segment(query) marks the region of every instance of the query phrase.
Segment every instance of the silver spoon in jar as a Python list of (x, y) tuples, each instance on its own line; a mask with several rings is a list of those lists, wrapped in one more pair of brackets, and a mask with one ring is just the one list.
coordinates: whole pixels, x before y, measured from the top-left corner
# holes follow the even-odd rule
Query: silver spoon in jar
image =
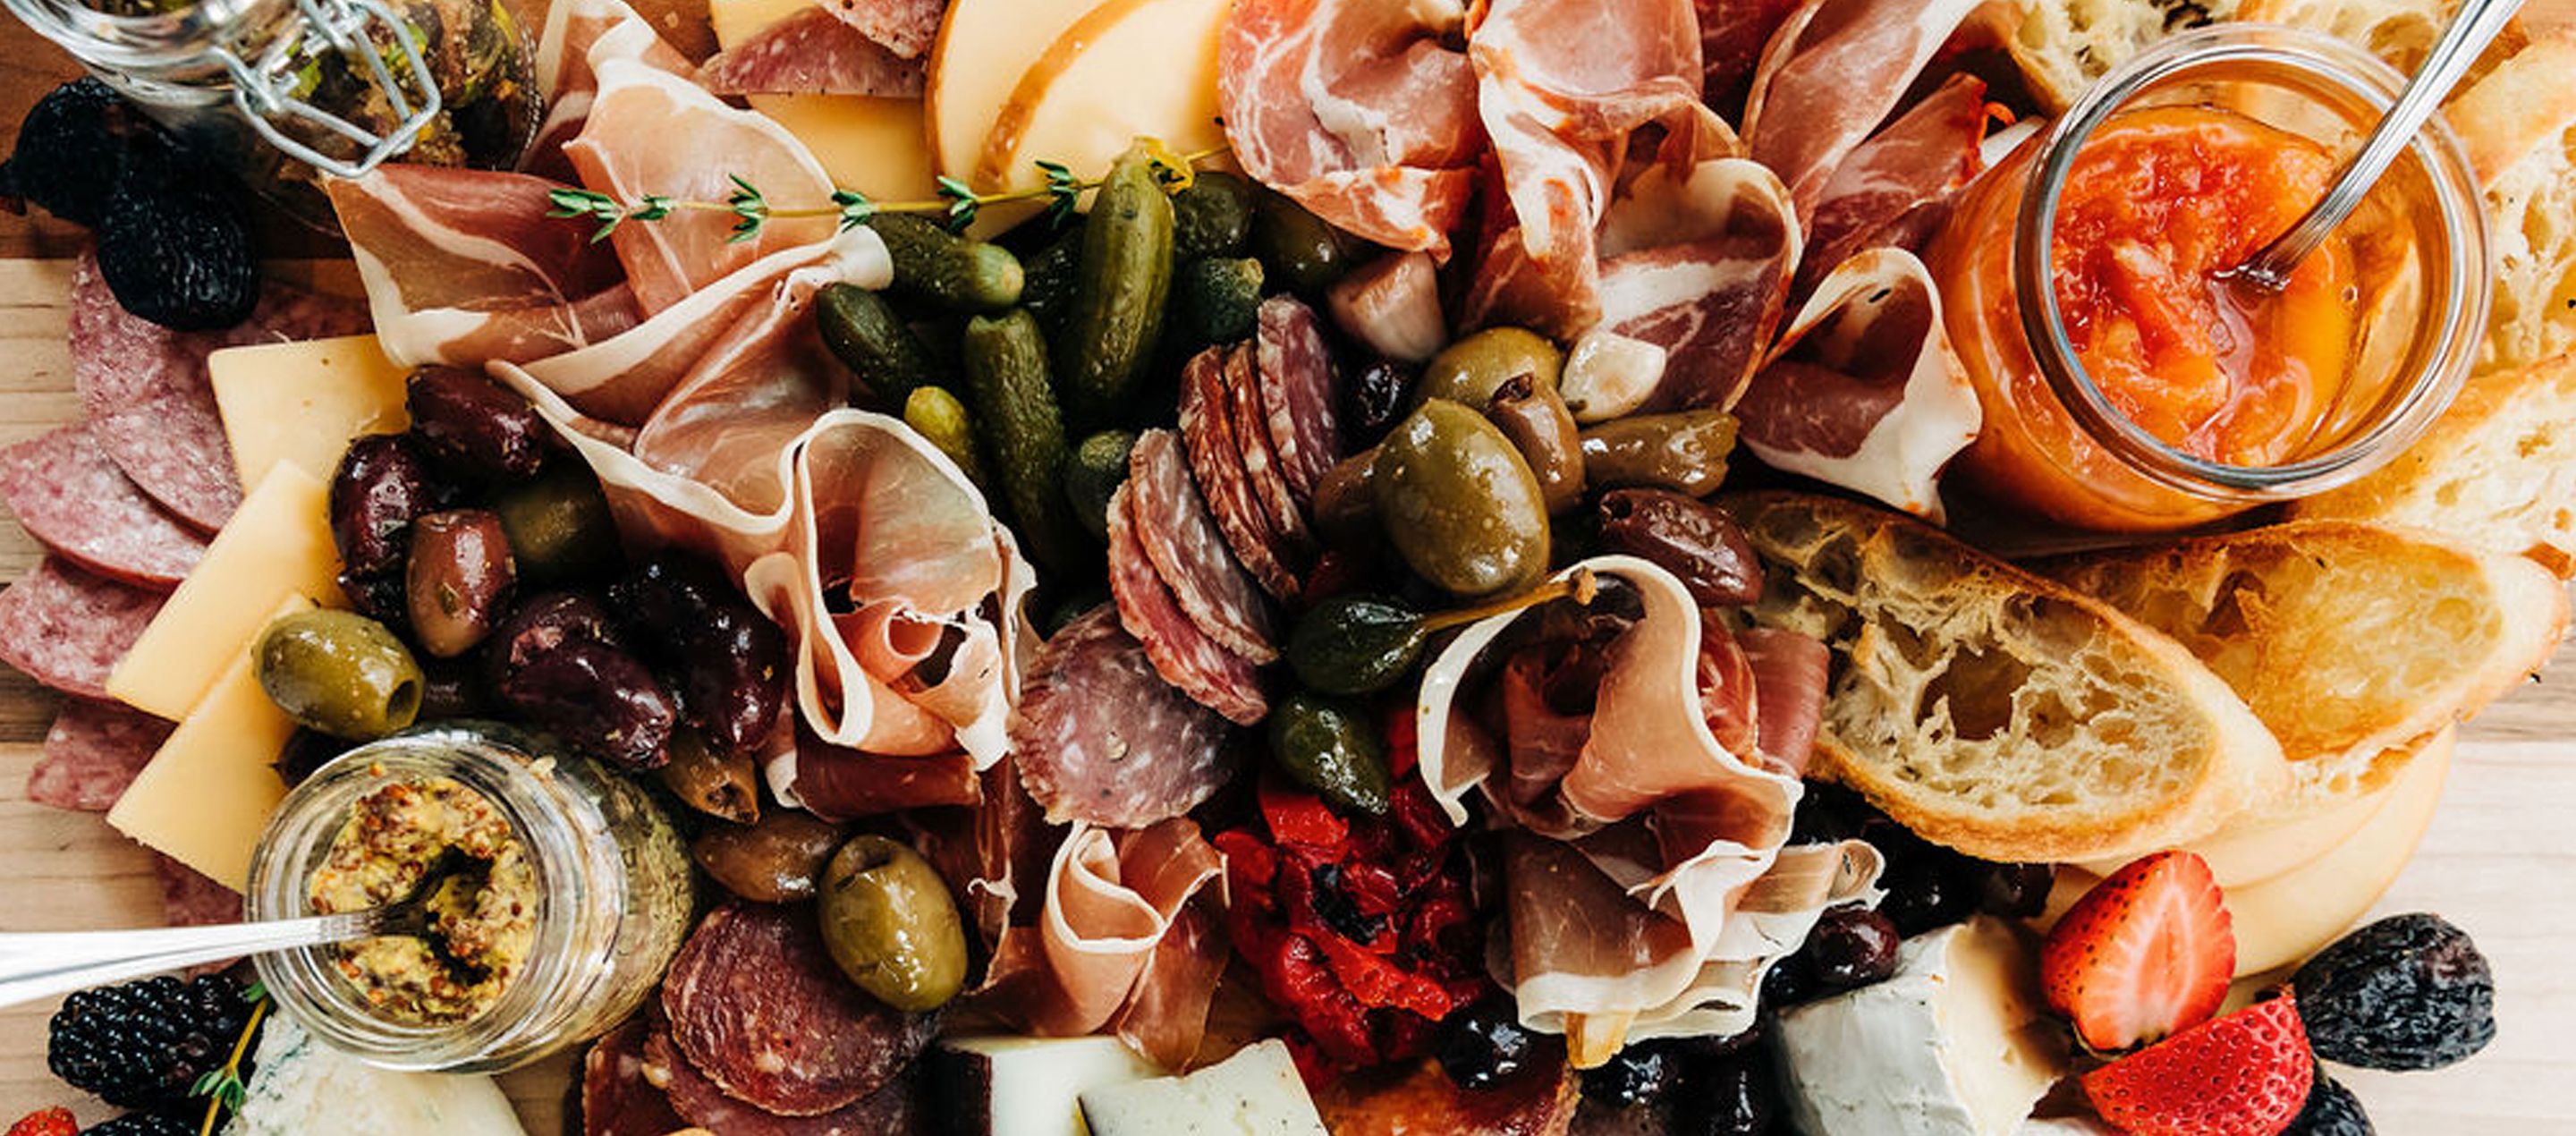
[(2356, 209), (2490, 43), (2523, 6), (2523, 0), (2466, 0), (2360, 151), (2345, 166), (2324, 196), (2292, 227), (2224, 276), (2275, 293), (2285, 288), (2294, 270)]
[(425, 937), (435, 920), (428, 904), (447, 880), (470, 868), (461, 856), (440, 862), (400, 901), (360, 911), (266, 922), (190, 927), (95, 931), (0, 933), (0, 1008), (80, 990), (247, 955), (329, 945), (377, 937)]

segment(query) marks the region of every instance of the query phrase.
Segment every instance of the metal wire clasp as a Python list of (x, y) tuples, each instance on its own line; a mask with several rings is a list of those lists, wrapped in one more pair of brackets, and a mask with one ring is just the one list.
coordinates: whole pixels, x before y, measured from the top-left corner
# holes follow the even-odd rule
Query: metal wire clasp
[[(215, 53), (232, 76), (234, 104), (265, 139), (283, 152), (334, 176), (357, 177), (410, 148), (442, 108), (441, 94), (421, 52), (422, 34), (416, 26), (377, 0), (295, 0), (303, 22), (302, 34), (275, 36), (251, 63), (226, 48)], [(327, 48), (353, 61), (363, 60), (366, 72), (397, 124), (381, 135), (341, 115), (312, 104), (297, 94), (304, 63)], [(350, 142), (362, 152), (355, 158), (335, 157), (311, 146), (283, 124), (301, 121)], [(382, 34), (370, 35), (370, 24)]]

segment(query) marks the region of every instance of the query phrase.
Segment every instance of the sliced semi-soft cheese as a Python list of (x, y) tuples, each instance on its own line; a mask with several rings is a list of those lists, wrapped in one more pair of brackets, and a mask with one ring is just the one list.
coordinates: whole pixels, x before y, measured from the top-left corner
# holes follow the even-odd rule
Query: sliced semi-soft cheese
[(334, 471), (351, 441), (364, 434), (402, 431), (409, 423), (405, 402), (406, 369), (387, 358), (372, 334), (318, 340), (233, 347), (209, 355), (209, 375), (242, 486), (255, 489), (273, 466), (284, 460), (316, 474)]
[[(295, 723), (269, 699), (257, 681), (251, 653), (243, 649), (197, 705), (191, 709), (108, 814), (109, 823), (128, 836), (239, 892), (246, 889), (252, 853), (267, 820), (287, 791), (274, 765), (295, 729)], [(261, 614), (261, 621), (310, 608), (311, 602), (298, 595)]]
[(1125, 1042), (1113, 1037), (1046, 1038), (1006, 1037), (953, 1038), (940, 1043), (929, 1057), (933, 1077), (948, 1108), (953, 1109), (951, 1130), (993, 1136), (1083, 1136), (1089, 1131), (1082, 1120), (1079, 1098), (1087, 1090), (1162, 1076), (1163, 1071), (1141, 1058)]
[(223, 1131), (226, 1136), (476, 1136), (526, 1136), (509, 1101), (490, 1076), (402, 1072), (374, 1067), (321, 1043), (287, 1020), (272, 1017), (264, 1030), (242, 1106)]
[(1077, 20), (1028, 68), (994, 122), (971, 179), (979, 189), (1032, 188), (1044, 183), (1037, 159), (1056, 160), (1091, 177), (1104, 170), (1140, 136), (1154, 136), (1182, 155), (1220, 147), (1226, 143), (1219, 120), (1217, 82), (1219, 33), (1229, 6), (1226, 0), (1111, 0)]
[(944, 17), (941, 33), (931, 52), (927, 88), (927, 129), (940, 172), (963, 178), (972, 176), (988, 135), (1024, 74), (1070, 26), (1101, 4), (1103, 0), (952, 0)]
[(278, 463), (253, 488), (202, 558), (110, 676), (105, 687), (112, 696), (148, 713), (174, 720), (184, 717), (246, 652), (272, 612), (292, 596), (326, 607), (345, 606), (336, 581), (339, 559), (329, 531), (326, 484), (299, 464)]
[(1274, 1039), (1250, 1046), (1224, 1061), (1183, 1076), (1158, 1078), (1093, 1088), (1080, 1094), (1081, 1110), (1093, 1136), (1329, 1136), (1285, 1044)]
[(754, 95), (747, 99), (753, 108), (777, 122), (808, 147), (838, 188), (860, 192), (877, 201), (928, 200), (936, 193), (922, 100), (844, 95)]
[(2021, 930), (1998, 920), (1983, 916), (1907, 940), (1900, 948), (1897, 972), (1885, 981), (1796, 1008), (1781, 1015), (1776, 1029), (1794, 1117), (1809, 1136), (2013, 1136), (2049, 1088), (2069, 1071), (2067, 1041), (2060, 1027), (2045, 1015), (2034, 952)]

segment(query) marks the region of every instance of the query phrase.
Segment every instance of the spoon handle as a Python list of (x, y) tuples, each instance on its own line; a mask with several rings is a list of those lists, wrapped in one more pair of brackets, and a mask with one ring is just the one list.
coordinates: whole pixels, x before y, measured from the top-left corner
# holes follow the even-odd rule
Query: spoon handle
[(0, 933), (0, 1008), (78, 990), (255, 953), (326, 944), (364, 936), (373, 911), (279, 921), (198, 927), (74, 932)]
[(2366, 143), (2338, 175), (2327, 194), (2290, 229), (2254, 255), (2236, 271), (2241, 278), (2274, 291), (2285, 287), (2291, 272), (2355, 210), (2489, 44), (2523, 5), (2523, 0), (2466, 0)]

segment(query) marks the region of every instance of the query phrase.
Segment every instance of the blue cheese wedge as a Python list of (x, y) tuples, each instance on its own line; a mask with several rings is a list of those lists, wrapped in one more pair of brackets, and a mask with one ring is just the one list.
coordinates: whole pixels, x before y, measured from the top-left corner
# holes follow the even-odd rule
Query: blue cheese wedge
[(223, 1130), (225, 1136), (309, 1136), (321, 1132), (340, 1136), (526, 1136), (505, 1095), (489, 1076), (398, 1072), (374, 1067), (319, 1042), (289, 1021), (272, 1016), (264, 1030), (242, 1107)]
[(2002, 921), (1981, 917), (1908, 940), (1901, 946), (1896, 974), (1880, 983), (1799, 1007), (1781, 1015), (1777, 1030), (1794, 1119), (1811, 1136), (1866, 1132), (1878, 1136), (2014, 1136), (2048, 1089), (2069, 1071), (2067, 1040), (2058, 1026), (2045, 1016), (2034, 953), (2020, 931)]
[(1248, 1047), (1227, 1060), (1184, 1076), (1159, 1078), (1096, 1088), (1080, 1094), (1081, 1111), (1094, 1136), (1329, 1136), (1283, 1042), (1271, 1040)]
[(1080, 1095), (1093, 1089), (1163, 1076), (1163, 1072), (1115, 1037), (1039, 1038), (1001, 1036), (949, 1039), (940, 1043), (927, 1060), (944, 1108), (957, 1110), (949, 1130), (986, 1136), (1088, 1136), (1079, 1105)]

